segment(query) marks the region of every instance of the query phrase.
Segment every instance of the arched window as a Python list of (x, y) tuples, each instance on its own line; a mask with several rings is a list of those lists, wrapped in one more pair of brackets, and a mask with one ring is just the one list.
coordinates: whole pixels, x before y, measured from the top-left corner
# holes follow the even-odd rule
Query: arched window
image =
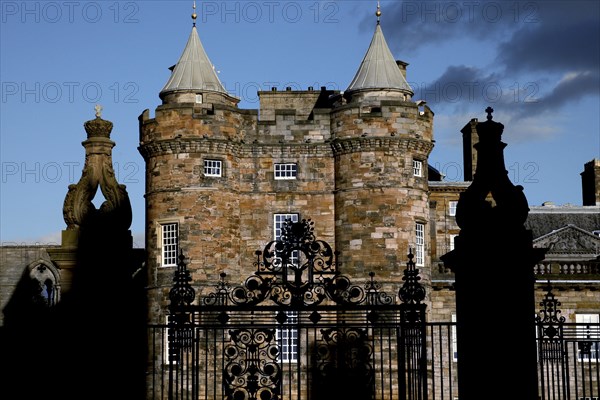
[(29, 265), (29, 275), (31, 286), (31, 298), (34, 303), (50, 307), (54, 306), (59, 300), (60, 290), (58, 270), (48, 261), (40, 259)]

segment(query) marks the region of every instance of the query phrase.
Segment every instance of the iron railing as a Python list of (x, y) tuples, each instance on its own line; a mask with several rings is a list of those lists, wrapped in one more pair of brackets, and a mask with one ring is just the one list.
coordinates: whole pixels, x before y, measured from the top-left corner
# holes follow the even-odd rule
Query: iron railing
[[(185, 260), (181, 254), (170, 296), (168, 324), (151, 326), (149, 332), (148, 398), (158, 400), (319, 400), (324, 399), (391, 400), (457, 400), (459, 395), (457, 367), (460, 357), (456, 342), (457, 328), (455, 322), (426, 322), (425, 291), (410, 253), (401, 288), (395, 296), (383, 292), (373, 273), (364, 285), (355, 285), (337, 270), (337, 255), (326, 242), (315, 240), (311, 220), (293, 223), (286, 220), (281, 240), (270, 242), (262, 252), (256, 252), (255, 273), (238, 286), (231, 287), (222, 273), (212, 293), (195, 301), (196, 295)], [(536, 321), (538, 358), (538, 392), (541, 400), (590, 400), (599, 396), (600, 373), (599, 356), (600, 324), (567, 324), (560, 314), (559, 303), (549, 288)], [(493, 346), (481, 332), (482, 358), (491, 357)], [(510, 381), (510, 365), (506, 377)], [(517, 326), (511, 332), (519, 334)]]
[[(275, 356), (271, 360), (279, 365), (279, 378), (268, 381), (280, 384), (279, 399), (308, 400), (326, 398), (358, 398), (342, 396), (348, 392), (357, 393), (368, 391), (359, 398), (380, 400), (406, 399), (454, 400), (459, 399), (457, 367), (460, 357), (456, 347), (456, 324), (451, 322), (428, 322), (423, 325), (426, 341), (425, 370), (408, 371), (400, 366), (402, 343), (407, 346), (407, 341), (399, 339), (404, 335), (403, 329), (389, 321), (376, 324), (363, 323), (347, 325), (342, 331), (336, 321), (334, 309), (331, 314), (315, 325), (304, 312), (300, 314), (297, 324), (291, 326), (265, 322), (266, 318), (255, 313), (254, 331), (270, 331), (276, 333), (286, 329), (293, 336), (297, 334), (297, 351), (301, 356), (289, 362), (278, 362)], [(149, 398), (158, 400), (175, 399), (196, 399), (201, 400), (228, 399), (226, 382), (231, 382), (232, 361), (239, 355), (240, 348), (232, 348), (234, 327), (244, 319), (236, 320), (235, 324), (224, 326), (219, 323), (187, 328), (185, 335), (173, 326), (163, 325), (152, 326), (149, 330), (152, 360), (148, 376)], [(600, 324), (584, 324), (566, 323), (552, 340), (538, 337), (538, 368), (539, 398), (543, 400), (594, 400), (600, 395)], [(190, 347), (175, 356), (169, 352), (169, 333), (171, 338), (188, 336)], [(338, 346), (330, 347), (324, 336), (332, 337), (335, 332)], [(418, 389), (424, 381), (428, 392), (419, 394)], [(548, 326), (538, 323), (538, 332), (542, 332)], [(343, 358), (339, 351), (347, 352), (350, 357)], [(339, 365), (339, 360), (353, 361), (344, 365)], [(420, 363), (418, 359), (409, 360), (414, 365)], [(322, 379), (328, 379), (323, 389)], [(263, 313), (277, 313), (274, 309)], [(359, 332), (366, 332), (366, 336), (360, 336)], [(409, 350), (404, 354), (415, 354)]]

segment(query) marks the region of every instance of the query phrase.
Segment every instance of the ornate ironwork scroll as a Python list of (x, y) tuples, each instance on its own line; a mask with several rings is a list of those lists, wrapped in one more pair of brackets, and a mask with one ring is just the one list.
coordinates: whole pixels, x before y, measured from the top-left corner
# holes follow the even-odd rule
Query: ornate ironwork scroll
[(182, 356), (182, 352), (191, 350), (193, 343), (193, 328), (191, 327), (190, 312), (185, 310), (183, 306), (188, 306), (195, 300), (195, 291), (190, 284), (191, 276), (186, 264), (185, 257), (181, 251), (179, 258), (178, 266), (174, 278), (174, 284), (169, 293), (171, 314), (169, 317), (169, 354), (171, 361), (178, 361)]
[(228, 331), (232, 342), (224, 348), (224, 352), (226, 359), (226, 363), (223, 374), (223, 382), (226, 400), (276, 400), (281, 398), (281, 369), (277, 362), (277, 358), (279, 354), (279, 349), (275, 342), (275, 332), (271, 329), (239, 329)]
[(552, 292), (552, 287), (548, 280), (547, 292), (540, 304), (541, 308), (536, 318), (538, 330), (539, 352), (541, 360), (548, 362), (558, 362), (562, 363), (564, 357), (563, 340), (562, 342), (563, 330), (563, 325), (565, 321), (565, 317), (560, 315), (562, 311), (558, 308), (561, 304)]
[[(357, 285), (338, 271), (337, 253), (324, 241), (316, 240), (312, 220), (294, 222), (288, 220), (283, 223), (281, 239), (269, 242), (262, 251), (256, 251), (255, 272), (240, 285), (230, 285), (222, 272), (213, 292), (201, 298), (198, 306), (193, 306), (195, 292), (190, 284), (190, 275), (182, 255), (170, 294), (171, 303), (172, 357), (194, 362), (195, 352), (210, 351), (216, 343), (215, 355), (224, 361), (213, 374), (225, 400), (280, 400), (283, 392), (296, 392), (314, 400), (341, 398), (370, 400), (377, 394), (375, 374), (377, 354), (374, 350), (377, 340), (387, 340), (398, 345), (388, 357), (398, 356), (398, 372), (395, 377), (400, 393), (408, 393), (411, 400), (420, 400), (427, 387), (425, 320), (425, 293), (411, 251), (399, 294), (402, 304), (397, 304), (396, 298), (381, 290), (382, 286), (370, 272), (368, 282)], [(292, 328), (302, 339), (297, 341), (293, 351), (298, 356), (293, 363), (282, 364), (285, 342), (278, 343), (277, 329), (287, 327), (291, 312), (298, 316)], [(299, 368), (297, 380), (301, 378), (303, 369), (311, 376), (306, 385), (293, 388), (283, 380), (293, 368)], [(201, 333), (204, 328), (215, 331), (214, 337), (223, 337), (217, 343), (202, 342)], [(202, 318), (190, 318), (192, 312), (203, 312)], [(169, 379), (180, 379), (174, 372)]]
[[(352, 284), (349, 278), (340, 274), (337, 268), (337, 254), (327, 242), (315, 239), (313, 223), (310, 219), (299, 222), (284, 221), (281, 239), (269, 242), (262, 251), (256, 251), (255, 274), (248, 277), (243, 285), (232, 288), (228, 294), (228, 298), (233, 304), (244, 305), (254, 305), (269, 300), (281, 306), (317, 306), (327, 299), (337, 304), (361, 304), (367, 302), (367, 293), (372, 304), (391, 304), (394, 300), (383, 292), (379, 292), (377, 287), (373, 286), (360, 287)], [(215, 305), (218, 293), (202, 299), (205, 305)]]

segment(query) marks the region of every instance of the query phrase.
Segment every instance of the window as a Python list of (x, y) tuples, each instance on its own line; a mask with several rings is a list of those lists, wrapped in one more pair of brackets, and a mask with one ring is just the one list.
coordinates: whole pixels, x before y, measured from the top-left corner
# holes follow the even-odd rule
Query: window
[(451, 338), (453, 357), (453, 361), (457, 363), (458, 357), (457, 346), (456, 325), (456, 314), (452, 314), (451, 317), (452, 324), (451, 327)]
[(162, 266), (164, 267), (177, 265), (178, 249), (178, 223), (168, 223), (161, 225), (162, 258)]
[(29, 265), (29, 277), (31, 280), (31, 286), (32, 291), (31, 296), (32, 301), (38, 306), (44, 307), (52, 307), (58, 302), (60, 293), (59, 294), (58, 277), (58, 271), (47, 261), (41, 259)]
[(274, 240), (278, 240), (281, 238), (283, 225), (287, 219), (293, 222), (299, 222), (299, 214), (295, 213), (290, 213), (288, 214), (274, 214)]
[[(280, 351), (280, 361), (285, 362), (294, 362), (298, 360), (298, 340), (299, 334), (298, 329), (294, 326), (298, 321), (298, 313), (295, 311), (287, 311), (286, 313), (287, 319), (282, 328), (276, 330), (276, 336)], [(291, 213), (287, 214), (274, 214), (274, 240), (278, 240), (281, 238), (283, 225), (287, 219), (295, 223), (299, 221), (299, 214), (295, 213)], [(297, 265), (299, 261), (299, 251), (294, 251), (290, 258), (291, 265)]]
[(455, 234), (450, 234), (449, 237), (449, 251), (453, 251), (455, 247), (455, 238), (459, 235)]
[(456, 214), (456, 210), (458, 202), (459, 201), (449, 201), (449, 215), (451, 216), (455, 216)]
[[(299, 214), (295, 213), (291, 213), (289, 214), (274, 214), (274, 240), (280, 240), (282, 233), (283, 224), (284, 224), (286, 220), (290, 220), (293, 222), (299, 222)], [(299, 251), (295, 251), (291, 253), (290, 261), (293, 265), (297, 265), (299, 261)]]
[(286, 322), (281, 326), (283, 327), (276, 330), (276, 336), (280, 351), (279, 356), (279, 361), (286, 362), (294, 362), (298, 360), (298, 330), (295, 326), (298, 322), (298, 311), (287, 311), (286, 314), (287, 318)]
[(576, 314), (577, 334), (578, 339), (582, 339), (578, 343), (578, 360), (583, 362), (598, 361), (600, 358), (600, 326), (598, 325), (600, 321), (600, 314)]
[(195, 102), (198, 103), (203, 103), (203, 95), (201, 94), (196, 94), (196, 98)]
[(415, 261), (416, 266), (424, 266), (424, 244), (425, 246), (424, 224), (420, 223), (416, 223), (416, 238)]
[(204, 160), (204, 175), (208, 177), (221, 177), (222, 175), (222, 162), (219, 160), (206, 159), (208, 160)]
[(422, 161), (414, 160), (413, 161), (413, 175), (416, 177), (421, 177), (422, 175), (422, 171), (423, 165)]
[(296, 179), (297, 175), (297, 164), (293, 163), (275, 163), (274, 166), (274, 176), (276, 180), (287, 180)]

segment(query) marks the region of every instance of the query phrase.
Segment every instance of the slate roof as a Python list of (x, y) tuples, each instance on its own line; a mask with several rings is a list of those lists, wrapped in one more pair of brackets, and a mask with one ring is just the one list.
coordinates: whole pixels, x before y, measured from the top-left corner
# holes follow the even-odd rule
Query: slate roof
[(414, 93), (398, 66), (388, 46), (379, 23), (377, 23), (375, 31), (370, 46), (353, 80), (346, 91), (349, 92), (364, 89), (396, 89), (412, 94)]
[(549, 207), (530, 207), (530, 212), (524, 227), (531, 230), (534, 238), (538, 238), (568, 225), (572, 225), (589, 232), (600, 230), (600, 207), (591, 206), (587, 207), (577, 206), (563, 206)]
[(181, 56), (178, 62), (173, 68), (172, 73), (168, 81), (160, 93), (161, 96), (176, 91), (199, 91), (197, 92), (212, 91), (228, 94), (221, 83), (214, 68), (205, 51), (198, 35), (197, 28), (194, 26)]

